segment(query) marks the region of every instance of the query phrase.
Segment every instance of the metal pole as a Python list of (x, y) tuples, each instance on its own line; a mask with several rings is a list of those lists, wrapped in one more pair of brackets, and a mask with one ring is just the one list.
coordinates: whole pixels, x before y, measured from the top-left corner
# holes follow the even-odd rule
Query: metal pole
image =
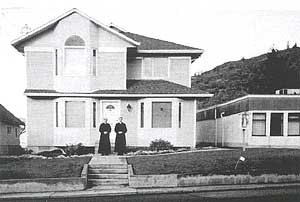
[(243, 129), (243, 151), (247, 150), (246, 149), (245, 140), (245, 129), (243, 127), (242, 131)]

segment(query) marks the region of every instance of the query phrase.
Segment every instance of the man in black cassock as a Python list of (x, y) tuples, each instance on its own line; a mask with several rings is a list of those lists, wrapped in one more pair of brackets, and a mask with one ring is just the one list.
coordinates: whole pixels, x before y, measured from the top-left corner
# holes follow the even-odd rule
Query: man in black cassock
[(109, 155), (111, 152), (111, 147), (110, 140), (109, 136), (111, 131), (111, 127), (109, 123), (107, 123), (107, 118), (104, 118), (104, 122), (100, 125), (99, 129), (100, 135), (101, 133), (100, 137), (98, 153), (101, 153), (103, 155)]
[(126, 139), (125, 134), (127, 131), (126, 124), (122, 122), (123, 118), (121, 117), (120, 116), (119, 121), (115, 126), (116, 137), (115, 142), (115, 152), (119, 153), (117, 154), (120, 155), (124, 155), (122, 154), (126, 153)]

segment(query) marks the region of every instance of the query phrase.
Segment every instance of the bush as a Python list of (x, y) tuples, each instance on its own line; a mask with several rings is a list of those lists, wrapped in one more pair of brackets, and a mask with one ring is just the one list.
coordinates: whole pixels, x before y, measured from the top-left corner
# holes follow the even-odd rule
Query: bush
[(153, 141), (150, 144), (150, 150), (154, 151), (155, 149), (156, 151), (163, 150), (168, 150), (173, 148), (173, 145), (168, 141), (160, 139), (157, 139)]
[(82, 145), (84, 144), (80, 143), (76, 145), (71, 144), (69, 145), (65, 145), (67, 146), (63, 148), (63, 149), (67, 156), (78, 155), (83, 155), (91, 153), (95, 152), (94, 151), (92, 147), (92, 149), (84, 146)]
[(47, 157), (56, 157), (62, 155), (64, 155), (64, 151), (63, 151), (60, 149), (54, 149), (56, 150), (47, 151), (43, 151), (36, 154), (37, 155)]
[(23, 148), (19, 145), (15, 145), (17, 146), (11, 149), (9, 149), (9, 155), (17, 155), (30, 154), (34, 151), (30, 150), (26, 149), (28, 148)]

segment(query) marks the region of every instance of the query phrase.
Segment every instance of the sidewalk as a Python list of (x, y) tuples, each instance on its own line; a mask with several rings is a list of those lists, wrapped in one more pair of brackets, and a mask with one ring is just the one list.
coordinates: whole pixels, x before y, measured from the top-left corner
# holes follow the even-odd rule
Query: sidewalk
[(183, 193), (200, 192), (204, 194), (210, 194), (221, 192), (230, 192), (234, 191), (237, 193), (241, 191), (250, 190), (252, 192), (270, 189), (274, 190), (274, 194), (276, 194), (277, 190), (285, 190), (289, 188), (300, 190), (300, 183), (286, 183), (284, 184), (260, 184), (238, 185), (226, 185), (210, 186), (188, 187), (163, 188), (136, 189), (132, 188), (125, 188), (112, 190), (102, 189), (93, 189), (93, 188), (81, 191), (61, 192), (54, 192), (32, 193), (24, 193), (8, 194), (4, 194), (0, 195), (0, 200), (3, 199), (47, 199), (54, 198), (52, 199), (65, 198), (69, 198), (92, 197), (106, 196), (129, 195), (134, 195), (155, 194), (178, 193)]

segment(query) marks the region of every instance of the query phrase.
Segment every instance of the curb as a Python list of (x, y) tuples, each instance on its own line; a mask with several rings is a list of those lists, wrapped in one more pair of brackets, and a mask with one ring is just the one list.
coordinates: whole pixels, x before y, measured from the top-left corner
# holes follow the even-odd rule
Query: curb
[(261, 190), (270, 188), (275, 189), (300, 188), (300, 183), (285, 183), (281, 184), (260, 184), (238, 185), (226, 185), (210, 186), (188, 187), (159, 188), (146, 188), (148, 189), (143, 188), (137, 189), (131, 188), (127, 188), (115, 190), (87, 190), (81, 191), (59, 192), (35, 193), (23, 193), (5, 194), (1, 194), (0, 200), (7, 199), (52, 199), (65, 198), (88, 197), (115, 196), (126, 195), (135, 195), (156, 194), (179, 193), (186, 193), (201, 192), (206, 193), (213, 192), (232, 191), (255, 190)]

